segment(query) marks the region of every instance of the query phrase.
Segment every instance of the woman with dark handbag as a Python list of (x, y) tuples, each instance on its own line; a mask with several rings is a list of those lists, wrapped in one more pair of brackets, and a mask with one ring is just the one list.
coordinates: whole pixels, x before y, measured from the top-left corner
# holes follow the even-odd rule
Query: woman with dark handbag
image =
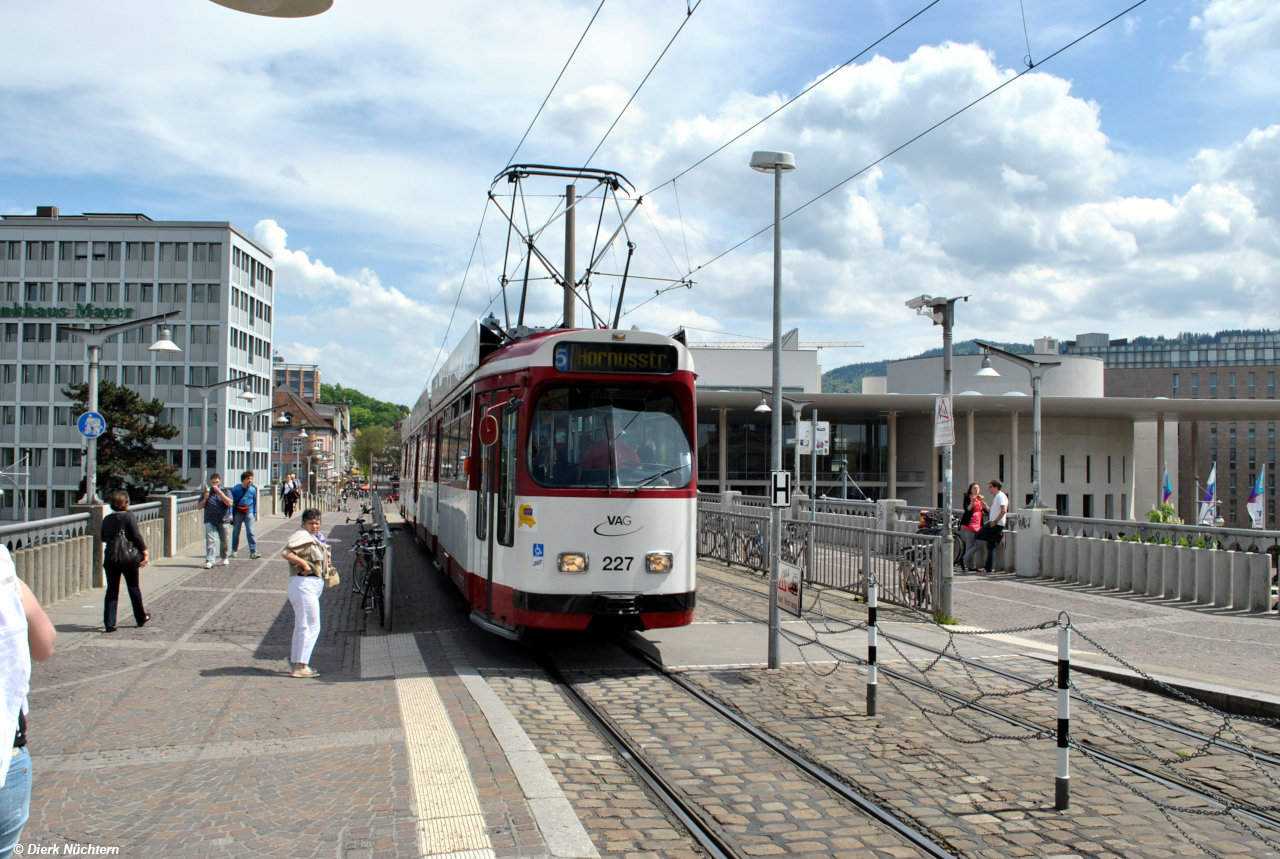
[(107, 500), (114, 512), (103, 519), (101, 537), (104, 548), (104, 568), (106, 580), (104, 622), (105, 632), (115, 632), (120, 582), (122, 575), (125, 581), (137, 626), (142, 627), (150, 618), (144, 607), (139, 581), (139, 569), (149, 563), (149, 552), (136, 521), (128, 509), (130, 504), (128, 494), (121, 489), (110, 493)]

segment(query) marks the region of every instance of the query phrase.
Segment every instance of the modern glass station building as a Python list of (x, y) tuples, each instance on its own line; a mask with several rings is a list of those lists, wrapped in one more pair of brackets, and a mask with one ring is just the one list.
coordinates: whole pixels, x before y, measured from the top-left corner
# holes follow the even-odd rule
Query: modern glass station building
[[(102, 350), (100, 375), (166, 404), (162, 419), (182, 430), (174, 439), (156, 445), (195, 487), (204, 468), (237, 475), (248, 466), (266, 472), (270, 448), (270, 414), (253, 414), (272, 405), (273, 277), (271, 254), (230, 222), (154, 221), (142, 214), (61, 215), (56, 207), (38, 207), (36, 215), (7, 215), (0, 219), (0, 486), (4, 491), (0, 519), (40, 518), (64, 514), (77, 499), (84, 474), (84, 442), (71, 417), (71, 400), (62, 392), (67, 384), (88, 379), (86, 345), (72, 335), (72, 328), (117, 324), (175, 311), (168, 324), (181, 353), (151, 353), (159, 325), (121, 331)], [(246, 376), (252, 400), (242, 397), (240, 384), (209, 390), (207, 429), (202, 433), (202, 391), (196, 388)]]

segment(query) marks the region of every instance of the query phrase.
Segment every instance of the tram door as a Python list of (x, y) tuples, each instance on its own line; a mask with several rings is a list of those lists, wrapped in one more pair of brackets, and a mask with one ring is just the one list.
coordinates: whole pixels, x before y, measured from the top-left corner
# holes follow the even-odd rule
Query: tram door
[(516, 388), (477, 395), (477, 413), (479, 417), (480, 459), (475, 521), (481, 566), (485, 579), (484, 612), (488, 619), (493, 620), (493, 591), (496, 557), (495, 546), (513, 546), (515, 527), (515, 480), (517, 457), (518, 400), (513, 399)]

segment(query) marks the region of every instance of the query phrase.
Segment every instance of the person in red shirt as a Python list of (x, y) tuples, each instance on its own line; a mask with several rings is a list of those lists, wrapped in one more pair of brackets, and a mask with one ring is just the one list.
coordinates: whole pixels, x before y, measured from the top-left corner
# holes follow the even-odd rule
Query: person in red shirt
[[(579, 476), (584, 471), (594, 469), (617, 469), (623, 467), (639, 467), (641, 463), (635, 448), (614, 436), (614, 423), (612, 418), (605, 418), (603, 423), (604, 427), (604, 435), (587, 448), (579, 465)], [(612, 462), (609, 460), (612, 449)]]

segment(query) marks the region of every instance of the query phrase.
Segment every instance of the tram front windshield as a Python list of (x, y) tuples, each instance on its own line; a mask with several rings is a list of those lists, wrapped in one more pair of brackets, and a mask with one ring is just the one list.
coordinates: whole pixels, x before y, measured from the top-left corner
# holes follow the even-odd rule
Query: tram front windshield
[(692, 479), (692, 454), (681, 411), (672, 394), (660, 389), (636, 386), (612, 388), (577, 386), (552, 388), (540, 396), (533, 412), (528, 461), (530, 474), (537, 483), (549, 487), (611, 489), (657, 489), (686, 487)]

